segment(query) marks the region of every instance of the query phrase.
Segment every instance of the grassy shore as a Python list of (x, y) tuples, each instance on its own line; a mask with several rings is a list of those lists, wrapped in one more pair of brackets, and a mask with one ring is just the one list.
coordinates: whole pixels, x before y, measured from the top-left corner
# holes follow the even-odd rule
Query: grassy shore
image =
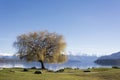
[(28, 71), (24, 72), (22, 68), (6, 68), (1, 70), (0, 71), (0, 80), (119, 80), (120, 76), (120, 69), (108, 68), (99, 68), (89, 69), (89, 71), (87, 72), (83, 72), (86, 70), (76, 69), (64, 69), (64, 71), (62, 72), (56, 72), (52, 71), (42, 70), (42, 74), (35, 74), (33, 73), (37, 70), (35, 69), (29, 69)]

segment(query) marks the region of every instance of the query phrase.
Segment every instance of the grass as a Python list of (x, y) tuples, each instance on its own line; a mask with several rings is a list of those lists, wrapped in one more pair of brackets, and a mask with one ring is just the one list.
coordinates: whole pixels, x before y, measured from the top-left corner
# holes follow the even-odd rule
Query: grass
[(85, 70), (73, 69), (67, 68), (63, 71), (65, 72), (54, 72), (45, 70), (41, 71), (44, 73), (42, 74), (35, 74), (33, 73), (37, 70), (33, 69), (29, 69), (29, 71), (28, 72), (24, 72), (22, 68), (6, 68), (2, 70), (0, 70), (0, 80), (119, 80), (120, 76), (120, 69), (106, 68), (100, 68), (88, 69), (92, 72), (82, 72)]

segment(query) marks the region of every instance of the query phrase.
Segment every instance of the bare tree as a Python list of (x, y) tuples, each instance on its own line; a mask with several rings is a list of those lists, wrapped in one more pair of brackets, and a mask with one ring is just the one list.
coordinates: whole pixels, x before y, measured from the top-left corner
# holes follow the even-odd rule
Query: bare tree
[(28, 61), (37, 61), (41, 63), (41, 68), (44, 69), (45, 69), (44, 63), (59, 63), (63, 62), (67, 60), (65, 53), (66, 43), (63, 36), (56, 33), (51, 33), (47, 31), (42, 31), (40, 32), (32, 32), (27, 34), (23, 34), (17, 37), (17, 39), (15, 43), (14, 41), (14, 45), (17, 49), (17, 53), (18, 53), (20, 58), (23, 59), (27, 60)]

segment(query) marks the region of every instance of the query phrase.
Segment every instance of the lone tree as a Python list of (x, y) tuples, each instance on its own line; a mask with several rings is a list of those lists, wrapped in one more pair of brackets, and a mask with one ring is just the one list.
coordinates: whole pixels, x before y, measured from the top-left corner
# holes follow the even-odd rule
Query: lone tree
[(14, 45), (17, 49), (17, 53), (19, 54), (20, 59), (24, 59), (28, 61), (37, 61), (41, 63), (41, 69), (45, 69), (44, 63), (61, 63), (67, 60), (67, 58), (65, 54), (64, 55), (66, 44), (63, 36), (56, 33), (51, 33), (47, 31), (42, 31), (40, 32), (32, 32), (27, 34), (23, 34), (17, 37), (17, 39), (15, 43), (14, 41)]

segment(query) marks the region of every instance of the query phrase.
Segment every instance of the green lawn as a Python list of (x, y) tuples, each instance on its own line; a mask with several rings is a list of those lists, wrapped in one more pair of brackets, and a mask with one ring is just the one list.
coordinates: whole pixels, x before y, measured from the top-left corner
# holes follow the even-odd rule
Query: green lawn
[(82, 72), (85, 70), (73, 69), (65, 69), (64, 72), (49, 72), (45, 70), (41, 71), (44, 73), (40, 74), (34, 74), (35, 70), (36, 71), (35, 69), (31, 69), (27, 72), (24, 72), (23, 69), (19, 68), (15, 68), (9, 69), (5, 68), (7, 69), (0, 70), (0, 80), (119, 80), (120, 78), (120, 69), (104, 68), (100, 68), (90, 69), (91, 72)]

